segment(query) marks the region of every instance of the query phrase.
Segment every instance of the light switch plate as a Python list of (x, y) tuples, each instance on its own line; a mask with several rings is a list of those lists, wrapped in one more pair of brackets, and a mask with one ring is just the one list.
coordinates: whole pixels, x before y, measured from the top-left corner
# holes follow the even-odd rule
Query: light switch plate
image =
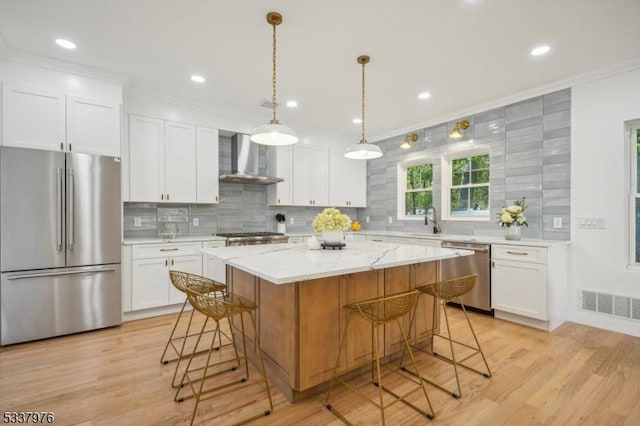
[(562, 217), (554, 217), (553, 220), (553, 228), (556, 229), (562, 228)]
[(603, 217), (578, 217), (578, 227), (585, 229), (605, 229), (606, 227), (605, 221)]
[(141, 218), (139, 217), (134, 217), (134, 227), (139, 227), (143, 226), (141, 224)]
[(198, 227), (199, 225), (199, 218), (195, 217), (193, 219), (193, 225), (194, 227)]
[(371, 217), (367, 216), (365, 217), (365, 221), (367, 224), (370, 223), (370, 218)]
[(388, 223), (391, 224), (393, 223), (393, 219), (390, 215), (388, 218)]
[(290, 225), (294, 225), (295, 223), (294, 217), (290, 217)]

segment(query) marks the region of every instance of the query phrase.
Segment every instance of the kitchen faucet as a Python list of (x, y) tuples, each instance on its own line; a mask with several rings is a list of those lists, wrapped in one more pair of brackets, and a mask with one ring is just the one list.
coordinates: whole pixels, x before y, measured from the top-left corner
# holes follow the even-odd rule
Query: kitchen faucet
[(425, 223), (424, 221), (425, 226), (428, 226), (430, 219), (433, 223), (433, 234), (439, 234), (441, 231), (440, 227), (436, 219), (436, 217), (437, 217), (435, 208), (432, 206), (430, 206), (426, 209), (425, 214)]

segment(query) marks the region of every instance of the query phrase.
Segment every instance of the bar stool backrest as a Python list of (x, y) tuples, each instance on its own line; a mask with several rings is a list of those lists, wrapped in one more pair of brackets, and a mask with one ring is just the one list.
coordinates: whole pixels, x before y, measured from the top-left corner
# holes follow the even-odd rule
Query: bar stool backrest
[(447, 301), (455, 299), (471, 291), (474, 287), (476, 283), (477, 275), (475, 274), (455, 278), (437, 282), (437, 283), (420, 287), (419, 290), (424, 293), (429, 294), (444, 300)]
[(227, 289), (226, 286), (211, 279), (194, 274), (174, 270), (170, 270), (170, 278), (173, 285), (179, 290), (185, 293), (190, 291), (201, 294), (205, 293), (216, 292), (225, 293)]
[(411, 311), (415, 306), (419, 297), (420, 292), (416, 290), (407, 292), (401, 293), (381, 298), (372, 299), (347, 305), (346, 304), (345, 308), (366, 320), (375, 324), (382, 324), (399, 318)]

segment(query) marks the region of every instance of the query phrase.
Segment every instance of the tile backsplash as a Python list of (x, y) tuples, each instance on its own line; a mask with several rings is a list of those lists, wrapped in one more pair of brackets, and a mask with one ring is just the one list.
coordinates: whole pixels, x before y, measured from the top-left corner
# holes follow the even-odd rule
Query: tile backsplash
[[(496, 215), (503, 206), (525, 196), (528, 207), (526, 214), (529, 227), (523, 229), (523, 238), (570, 240), (570, 118), (571, 90), (567, 89), (459, 119), (468, 119), (471, 125), (464, 133), (464, 138), (457, 141), (447, 138), (457, 120), (441, 124), (417, 131), (420, 138), (411, 150), (402, 150), (399, 146), (405, 134), (390, 138), (378, 143), (384, 154), (383, 158), (367, 161), (367, 209), (358, 209), (357, 217), (363, 224), (363, 229), (414, 232), (430, 232), (422, 220), (397, 220), (397, 163), (414, 156), (423, 154), (434, 159), (433, 186), (433, 205), (437, 208), (438, 218), (442, 217), (440, 189), (442, 185), (440, 158), (466, 147), (488, 147), (491, 156), (490, 171), (490, 219), (483, 221), (441, 221), (443, 232), (454, 234), (502, 236), (502, 231), (496, 223)], [(562, 228), (553, 228), (553, 217), (561, 217)], [(367, 216), (371, 223), (365, 223)]]

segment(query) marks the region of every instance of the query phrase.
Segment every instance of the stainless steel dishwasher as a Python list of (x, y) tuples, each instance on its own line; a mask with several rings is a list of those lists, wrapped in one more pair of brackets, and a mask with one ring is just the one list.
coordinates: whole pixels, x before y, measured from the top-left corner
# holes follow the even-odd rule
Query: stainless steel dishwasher
[(475, 286), (472, 291), (461, 298), (465, 306), (481, 312), (493, 315), (493, 311), (491, 307), (490, 260), (490, 245), (463, 241), (442, 241), (441, 247), (446, 248), (471, 250), (474, 251), (474, 255), (442, 260), (441, 262), (440, 279), (444, 280), (477, 273), (478, 277)]

